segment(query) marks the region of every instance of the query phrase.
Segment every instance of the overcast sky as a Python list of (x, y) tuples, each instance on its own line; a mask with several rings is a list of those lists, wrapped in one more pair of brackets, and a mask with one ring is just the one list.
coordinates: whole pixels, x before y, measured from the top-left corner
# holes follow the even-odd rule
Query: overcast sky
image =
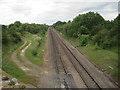
[(79, 14), (82, 14), (91, 11), (97, 12), (101, 14), (106, 20), (113, 20), (118, 14), (118, 1), (120, 0), (91, 0), (84, 2), (84, 0), (0, 0), (0, 24), (8, 24), (12, 23), (16, 21), (21, 21), (23, 23), (29, 22), (30, 23), (44, 23), (49, 24), (49, 25), (54, 23), (59, 20), (64, 21), (72, 20), (73, 18)]

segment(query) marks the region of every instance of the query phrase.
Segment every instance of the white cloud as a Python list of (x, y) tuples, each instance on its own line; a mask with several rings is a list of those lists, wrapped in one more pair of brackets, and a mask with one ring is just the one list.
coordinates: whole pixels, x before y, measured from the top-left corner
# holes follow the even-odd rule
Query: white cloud
[(0, 20), (0, 24), (9, 24), (14, 22), (14, 21), (18, 20), (25, 23), (25, 22), (34, 23), (44, 23), (51, 24), (59, 20), (66, 21), (70, 20), (71, 19), (77, 15), (80, 14), (85, 13), (91, 11), (98, 12), (106, 19), (110, 19), (108, 20), (114, 19), (117, 15), (118, 10), (117, 9), (117, 1), (119, 0), (108, 0), (111, 1), (116, 1), (114, 2), (106, 2), (102, 0), (99, 3), (98, 1), (94, 2), (93, 1), (95, 0), (90, 0), (86, 2), (81, 2), (84, 0), (0, 0)]

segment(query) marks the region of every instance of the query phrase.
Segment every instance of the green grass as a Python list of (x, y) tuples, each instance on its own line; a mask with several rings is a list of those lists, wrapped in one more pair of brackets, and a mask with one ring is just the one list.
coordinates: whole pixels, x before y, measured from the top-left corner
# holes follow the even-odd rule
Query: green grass
[[(23, 60), (21, 60), (20, 54), (22, 49), (26, 47), (29, 43), (28, 41), (20, 50), (20, 47), (17, 51), (16, 55), (18, 59), (19, 59), (21, 63), (24, 63)], [(27, 65), (26, 64), (26, 66), (27, 66)]]
[[(44, 50), (46, 37), (45, 36), (41, 36), (40, 34), (40, 36), (31, 34), (27, 34), (26, 37), (30, 39), (29, 40), (33, 41), (32, 42), (31, 46), (26, 50), (26, 56), (28, 59), (29, 60), (33, 63), (39, 65), (41, 65), (43, 62)], [(37, 48), (38, 43), (38, 39), (41, 38), (42, 38), (41, 43), (42, 44), (38, 47)], [(37, 55), (33, 55), (33, 51), (37, 52)]]
[[(117, 77), (118, 73), (117, 70), (118, 72), (118, 55), (115, 53), (108, 50), (105, 50), (101, 49), (97, 50), (96, 51), (95, 46), (91, 45), (88, 45), (84, 47), (79, 47), (81, 51), (82, 52), (87, 55), (90, 59), (92, 61), (101, 68), (102, 68), (108, 73), (112, 75), (112, 77), (114, 77), (116, 81), (117, 79), (118, 75)], [(111, 67), (114, 69), (109, 68)]]
[[(96, 66), (102, 69), (110, 75), (111, 75), (112, 78), (116, 81), (118, 81), (118, 55), (115, 49), (116, 49), (116, 48), (108, 50), (102, 49), (100, 47), (97, 49), (96, 50), (96, 46), (91, 44), (89, 44), (86, 46), (80, 46), (79, 41), (78, 39), (68, 37), (62, 34), (60, 34), (60, 35), (70, 42), (72, 45), (77, 46), (77, 47), (82, 53), (86, 55), (89, 60), (93, 62)], [(109, 68), (111, 67), (114, 69)], [(120, 73), (119, 76), (120, 78)]]
[[(2, 58), (3, 70), (7, 73), (8, 73), (12, 76), (16, 78), (20, 81), (24, 83), (29, 83), (36, 86), (36, 81), (34, 77), (26, 74), (23, 70), (22, 70), (11, 60), (10, 59), (12, 58), (10, 58), (13, 51), (14, 51), (21, 46), (24, 42), (21, 42), (17, 44), (13, 43), (9, 43), (9, 45), (8, 46), (4, 45), (2, 48)], [(33, 41), (32, 42), (31, 46), (27, 49), (26, 54), (26, 55), (28, 59), (29, 60), (34, 63), (38, 65), (41, 65), (43, 61), (44, 50), (45, 42), (46, 37), (44, 36), (45, 37), (39, 36), (42, 38), (40, 47), (37, 47), (38, 43), (38, 41), (37, 41), (39, 37), (38, 35), (34, 35), (29, 33), (26, 33), (25, 37), (23, 37), (23, 41), (29, 40)], [(31, 52), (36, 49), (38, 53), (37, 56), (33, 56)], [(18, 49), (17, 54), (17, 58), (20, 59), (20, 53), (21, 49)], [(30, 43), (27, 43), (22, 49), (28, 45)]]
[(8, 46), (6, 46), (4, 45), (2, 49), (2, 67), (4, 68), (2, 68), (5, 72), (10, 74), (12, 76), (16, 78), (20, 81), (24, 83), (29, 83), (34, 85), (36, 84), (32, 82), (35, 82), (35, 80), (32, 76), (28, 75), (22, 70), (12, 61), (10, 57), (11, 57), (12, 52), (14, 51), (24, 43), (22, 42), (21, 42), (17, 44), (11, 43), (10, 42)]

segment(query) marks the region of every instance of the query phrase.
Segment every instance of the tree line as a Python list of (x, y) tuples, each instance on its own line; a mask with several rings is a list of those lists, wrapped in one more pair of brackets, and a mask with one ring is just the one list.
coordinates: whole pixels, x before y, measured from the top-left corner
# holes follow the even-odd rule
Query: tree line
[(59, 31), (66, 35), (68, 37), (77, 38), (79, 39), (79, 43), (81, 46), (85, 46), (90, 43), (94, 44), (104, 49), (113, 47), (117, 47), (118, 45), (118, 35), (120, 34), (118, 34), (120, 23), (119, 25), (120, 19), (120, 15), (118, 15), (114, 20), (108, 21), (110, 20), (105, 20), (100, 14), (96, 12), (97, 13), (93, 12), (87, 12), (89, 13), (81, 14), (80, 14), (77, 16), (71, 21), (70, 20), (67, 22), (58, 21), (52, 25), (55, 28)]
[(2, 44), (5, 45), (9, 44), (10, 42), (17, 43), (21, 41), (23, 36), (24, 36), (26, 32), (28, 32), (34, 34), (41, 33), (39, 34), (44, 35), (47, 30), (48, 26), (49, 25), (43, 24), (36, 24), (32, 23), (34, 24), (24, 23), (19, 22), (21, 21), (17, 21), (12, 24), (8, 25), (2, 25)]

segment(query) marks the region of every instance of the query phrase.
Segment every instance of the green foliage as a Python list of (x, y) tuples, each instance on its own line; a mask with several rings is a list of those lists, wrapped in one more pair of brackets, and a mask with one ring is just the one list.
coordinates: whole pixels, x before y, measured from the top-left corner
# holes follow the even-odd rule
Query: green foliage
[[(89, 13), (81, 14), (80, 14), (73, 19), (73, 21), (69, 21), (65, 23), (60, 21), (56, 22), (58, 23), (53, 24), (53, 25), (56, 29), (64, 34), (69, 37), (75, 38), (79, 38), (80, 40), (80, 44), (83, 46), (87, 44), (88, 44), (88, 40), (83, 36), (85, 35), (89, 35), (89, 42), (93, 42), (93, 43), (98, 45), (100, 47), (104, 49), (106, 49), (114, 47), (118, 47), (118, 31), (120, 24), (119, 26), (120, 19), (120, 15), (118, 15), (115, 19), (111, 21), (107, 20), (104, 20), (104, 19), (100, 14), (92, 12), (87, 12)], [(81, 39), (80, 37), (81, 35)]]
[(37, 47), (40, 47), (42, 41), (43, 40), (39, 38), (37, 41), (38, 41), (38, 43)]
[(12, 60), (10, 60), (11, 55), (14, 50), (16, 50), (16, 48), (20, 47), (23, 43), (22, 42), (15, 44), (13, 42), (9, 42), (11, 43), (7, 45), (8, 46), (4, 45), (2, 47), (2, 70), (3, 70), (8, 73), (12, 76), (16, 78), (20, 81), (25, 83), (29, 83), (34, 84), (32, 83), (36, 81), (35, 80), (34, 77), (31, 76), (26, 74), (22, 69), (21, 71), (21, 67), (20, 69)]
[(102, 49), (98, 46), (97, 42), (94, 47), (94, 50), (99, 50)]
[(88, 44), (89, 40), (89, 35), (80, 35), (79, 39), (80, 41), (80, 45), (82, 46), (86, 46)]
[(89, 32), (87, 28), (83, 26), (81, 26), (80, 29), (80, 34), (89, 34)]
[(23, 28), (27, 31), (33, 34), (35, 34), (40, 33), (44, 35), (47, 30), (48, 26), (44, 24), (26, 24), (28, 23), (24, 24)]
[(32, 51), (32, 55), (35, 56), (37, 56), (38, 52), (37, 54), (37, 49), (33, 49)]
[(19, 21), (15, 21), (17, 22), (14, 22), (14, 26), (19, 27), (21, 26), (19, 25), (23, 24)]
[(53, 27), (56, 26), (63, 25), (67, 23), (65, 22), (57, 21), (54, 25), (53, 23)]
[(8, 27), (4, 25), (2, 25), (2, 44), (5, 45), (9, 44), (11, 42), (17, 43), (21, 41), (21, 37), (25, 35), (24, 34), (27, 32), (31, 32), (29, 33), (35, 34), (40, 33), (41, 35), (45, 35), (46, 32), (48, 27), (46, 24), (29, 24), (27, 23), (23, 24), (19, 21), (15, 21), (17, 22), (13, 22), (15, 23), (13, 24), (8, 25)]
[[(28, 59), (29, 60), (33, 63), (41, 66), (41, 65), (43, 62), (44, 53), (46, 52), (44, 52), (45, 44), (46, 36), (47, 32), (44, 36), (40, 35), (42, 36), (39, 35), (41, 34), (35, 35), (29, 33), (25, 35), (26, 38), (30, 38), (29, 39), (32, 43), (28, 49), (26, 51), (26, 56)], [(38, 44), (40, 41), (40, 46), (38, 46)], [(42, 39), (40, 39), (41, 36)]]
[[(3, 25), (2, 30), (3, 30), (2, 33), (2, 43), (5, 45), (9, 43), (10, 42), (19, 43), (17, 42), (21, 41), (21, 34), (19, 32), (15, 31), (16, 30), (14, 26), (10, 26), (12, 27), (10, 28), (5, 28)], [(15, 29), (13, 30), (10, 29), (13, 28)]]
[(92, 12), (88, 12), (88, 13), (80, 15), (74, 18), (73, 22), (78, 22), (78, 25), (81, 26), (81, 25), (85, 26), (90, 29), (94, 26), (99, 24), (103, 22), (104, 20), (102, 16), (100, 14)]
[[(6, 25), (2, 25), (2, 46), (3, 44), (2, 53), (2, 63), (3, 67), (2, 67), (4, 71), (8, 73), (14, 77), (18, 78), (21, 81), (27, 83), (33, 83), (33, 81), (35, 85), (34, 78), (28, 75), (26, 75), (24, 71), (20, 68), (18, 68), (18, 66), (11, 60), (10, 59), (12, 52), (21, 45), (23, 37), (25, 37), (28, 32), (32, 34), (31, 35), (33, 34), (37, 34), (39, 33), (41, 35), (45, 36), (45, 34), (47, 30), (48, 26), (44, 24), (27, 24), (29, 23), (22, 24), (21, 22), (17, 21), (16, 22), (7, 26)], [(34, 47), (35, 48), (34, 46), (32, 50), (32, 54), (31, 56), (31, 51), (30, 54), (31, 57), (34, 57), (32, 55), (34, 55), (36, 57), (37, 57), (36, 55), (38, 55), (38, 50), (37, 52), (38, 47), (35, 51)], [(42, 62), (42, 59), (41, 61), (39, 56), (37, 61)], [(30, 38), (32, 36), (28, 37)], [(43, 48), (42, 46), (41, 48)], [(32, 59), (34, 58), (32, 58), (30, 58)]]
[(97, 25), (92, 27), (92, 30), (91, 33), (93, 37), (95, 35), (104, 28), (101, 24), (99, 24)]
[(21, 34), (18, 32), (12, 34), (13, 38), (13, 42), (18, 43), (20, 40), (21, 42)]
[[(110, 51), (111, 50), (106, 50), (102, 49), (97, 45), (88, 45), (84, 47), (80, 47), (80, 51), (84, 54), (87, 55), (90, 60), (96, 64), (96, 66), (104, 70), (106, 70), (104, 71), (110, 74), (108, 75), (111, 75), (114, 80), (118, 81), (118, 75), (120, 76), (120, 74), (118, 74), (118, 70), (119, 69), (118, 65), (119, 67), (118, 63), (119, 59), (118, 61), (118, 54)], [(109, 67), (110, 66), (114, 69), (110, 69)]]
[[(118, 61), (118, 48), (116, 47), (115, 47), (111, 49), (103, 49), (99, 46), (98, 45), (96, 42), (95, 45), (92, 43), (90, 42), (94, 40), (92, 40), (88, 42), (92, 44), (88, 44), (85, 46), (80, 46), (80, 41), (79, 39), (81, 38), (75, 38), (69, 37), (64, 34), (61, 35), (60, 33), (60, 35), (66, 39), (73, 45), (77, 47), (77, 49), (79, 49), (81, 53), (86, 54), (89, 59), (90, 60), (97, 65), (97, 67), (101, 68), (101, 69), (105, 70), (105, 72), (109, 73), (113, 78), (114, 79), (117, 81), (118, 81), (118, 74), (120, 77), (120, 72), (118, 72), (118, 70), (120, 66), (119, 64), (118, 66), (118, 62), (119, 60), (120, 61), (119, 59)], [(113, 67), (113, 69), (109, 68), (109, 66)], [(78, 37), (80, 37), (80, 34), (78, 34)]]

